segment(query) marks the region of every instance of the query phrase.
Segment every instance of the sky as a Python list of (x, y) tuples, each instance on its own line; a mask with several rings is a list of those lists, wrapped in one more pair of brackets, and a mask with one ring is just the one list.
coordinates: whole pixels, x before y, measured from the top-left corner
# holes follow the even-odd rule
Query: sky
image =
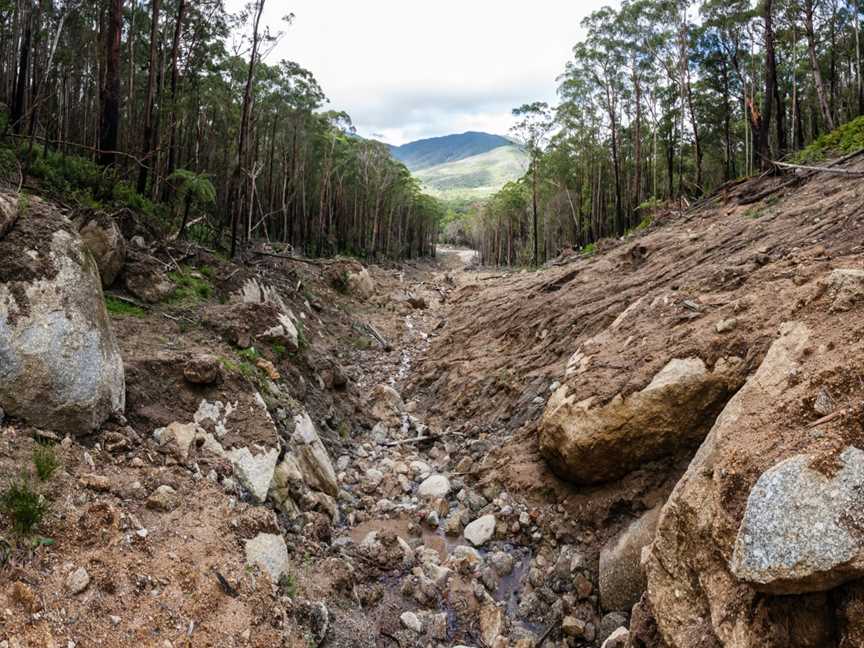
[[(418, 139), (474, 130), (506, 135), (512, 124), (511, 108), (538, 100), (556, 103), (556, 81), (581, 34), (581, 18), (611, 1), (589, 0), (368, 0), (267, 0), (262, 22), (285, 34), (266, 60), (270, 65), (282, 59), (293, 60), (314, 73), (331, 102), (328, 108), (348, 112), (359, 134), (397, 145)], [(286, 27), (281, 18), (289, 12), (295, 13), (294, 23)], [(234, 10), (242, 6), (242, 0), (231, 0)]]

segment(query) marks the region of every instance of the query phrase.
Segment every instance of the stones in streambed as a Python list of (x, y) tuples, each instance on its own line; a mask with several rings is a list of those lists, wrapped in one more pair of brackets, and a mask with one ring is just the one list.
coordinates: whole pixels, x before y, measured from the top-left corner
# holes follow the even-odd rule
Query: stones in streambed
[(269, 575), (273, 583), (278, 583), (282, 576), (289, 573), (290, 563), (286, 542), (281, 535), (264, 533), (260, 533), (255, 537), (245, 542), (245, 549), (246, 563), (251, 566), (257, 566)]
[(661, 510), (659, 506), (644, 513), (604, 545), (600, 553), (598, 583), (600, 591), (600, 601), (603, 609), (609, 611), (628, 611), (638, 602), (647, 585), (641, 564), (642, 550), (652, 542)]
[[(105, 307), (98, 269), (73, 225), (46, 201), (31, 196), (14, 224), (0, 241), (0, 404), (8, 415), (20, 418), (35, 426), (76, 435), (86, 434), (97, 428), (112, 414), (123, 412), (125, 404), (125, 380), (123, 364)], [(1, 193), (3, 205), (17, 204), (17, 197)]]
[(450, 480), (445, 476), (440, 474), (436, 474), (430, 476), (423, 481), (418, 488), (417, 493), (418, 497), (423, 498), (445, 498), (450, 493), (451, 487)]
[(463, 533), (464, 537), (476, 547), (484, 546), (494, 536), (496, 525), (496, 518), (491, 513), (478, 518), (470, 523), (466, 526)]
[(864, 451), (848, 446), (830, 466), (816, 465), (816, 458), (805, 455), (791, 457), (771, 468), (761, 475), (749, 495), (730, 564), (731, 571), (738, 578), (753, 584), (757, 590), (777, 594), (798, 594), (832, 589), (842, 583), (864, 575), (864, 509), (860, 496), (864, 488)]
[(373, 418), (389, 426), (398, 426), (401, 421), (401, 416), (405, 409), (405, 405), (399, 393), (391, 387), (383, 384), (379, 384), (373, 388), (370, 399), (371, 403), (370, 413)]
[(558, 389), (549, 401), (540, 424), (539, 434), (540, 450), (555, 472), (563, 478), (582, 484), (595, 484), (617, 479), (645, 463), (662, 457), (701, 440), (714, 420), (740, 383), (737, 370), (740, 360), (720, 360), (711, 372), (700, 358), (671, 359), (644, 389), (626, 397), (617, 394), (609, 403), (597, 405), (592, 398), (578, 399), (578, 395), (570, 392), (566, 384)]

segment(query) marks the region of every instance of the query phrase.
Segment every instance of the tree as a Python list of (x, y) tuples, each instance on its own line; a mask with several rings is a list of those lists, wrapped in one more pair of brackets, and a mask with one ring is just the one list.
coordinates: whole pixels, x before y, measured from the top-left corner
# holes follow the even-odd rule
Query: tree
[(120, 51), (123, 15), (123, 0), (108, 0), (109, 7), (107, 28), (105, 30), (105, 49), (104, 56), (105, 72), (104, 86), (102, 90), (102, 104), (100, 122), (100, 145), (99, 161), (104, 167), (115, 163), (117, 155), (120, 118)]

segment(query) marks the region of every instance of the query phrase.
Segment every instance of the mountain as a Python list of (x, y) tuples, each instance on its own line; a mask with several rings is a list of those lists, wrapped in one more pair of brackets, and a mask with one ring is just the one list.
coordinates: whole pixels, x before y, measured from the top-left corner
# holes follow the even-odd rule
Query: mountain
[(413, 172), (430, 194), (449, 202), (482, 199), (494, 193), (508, 182), (520, 178), (527, 171), (528, 157), (523, 148), (508, 141), (506, 145), (496, 147), (486, 152), (417, 170)]
[(500, 147), (512, 146), (513, 142), (502, 136), (479, 132), (466, 132), (464, 133), (419, 140), (396, 147), (391, 147), (391, 152), (393, 156), (402, 162), (413, 172), (443, 164), (458, 161), (474, 156), (486, 153)]

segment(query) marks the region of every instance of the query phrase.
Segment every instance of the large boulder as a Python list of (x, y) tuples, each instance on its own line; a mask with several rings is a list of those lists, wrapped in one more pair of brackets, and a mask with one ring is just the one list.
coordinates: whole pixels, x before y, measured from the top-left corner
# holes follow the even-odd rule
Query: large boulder
[(600, 483), (616, 479), (648, 462), (673, 453), (682, 447), (698, 443), (706, 434), (710, 425), (738, 386), (735, 369), (738, 362), (721, 360), (711, 372), (701, 359), (692, 357), (670, 360), (644, 389), (626, 397), (617, 395), (605, 404), (597, 404), (594, 398), (581, 398), (566, 385), (559, 388), (549, 400), (539, 427), (540, 450), (555, 472), (565, 479), (582, 484)]
[(103, 287), (107, 288), (111, 286), (123, 268), (126, 257), (126, 244), (119, 227), (108, 214), (96, 213), (81, 219), (79, 233), (85, 247), (93, 256), (98, 267)]
[(312, 489), (323, 492), (334, 497), (338, 495), (339, 491), (338, 480), (328, 453), (316, 431), (314, 424), (305, 411), (295, 416), (295, 430), (291, 438), (292, 460), (302, 476), (305, 484)]
[[(113, 413), (124, 410), (125, 388), (123, 364), (104, 304), (98, 270), (93, 258), (85, 249), (72, 223), (47, 202), (31, 197), (14, 224), (0, 241), (0, 404), (7, 414), (25, 419), (33, 425), (76, 435), (84, 434), (98, 427)], [(6, 212), (15, 201), (7, 194), (0, 194), (0, 210)]]
[[(822, 478), (810, 473), (800, 460), (784, 461), (799, 454), (801, 446), (819, 443), (795, 414), (789, 420), (782, 414), (796, 411), (809, 388), (800, 375), (842, 362), (843, 350), (814, 352), (812, 331), (802, 322), (785, 323), (758, 368), (726, 406), (662, 509), (654, 541), (646, 558), (648, 596), (658, 630), (669, 647), (684, 648), (719, 646), (730, 648), (829, 646), (835, 631), (827, 596), (823, 593), (806, 594), (816, 586), (829, 587), (852, 575), (845, 565), (831, 565), (843, 555), (851, 556), (848, 538), (838, 537), (828, 525), (822, 532), (822, 543), (813, 540), (818, 528), (802, 532), (807, 517), (816, 525), (834, 519), (835, 505), (814, 516), (813, 507), (832, 492), (830, 484), (845, 488), (859, 480), (855, 452), (821, 462)], [(802, 592), (797, 596), (773, 597), (760, 592), (770, 581), (784, 592)], [(854, 520), (857, 506), (850, 506), (847, 531), (856, 536), (861, 533)], [(803, 509), (794, 513), (794, 518), (780, 523), (778, 515), (793, 515), (792, 487)], [(754, 532), (791, 532), (774, 538), (753, 537)], [(833, 494), (843, 502), (846, 496), (839, 487)], [(817, 488), (819, 492), (803, 492), (797, 487)], [(760, 550), (771, 552), (757, 557)]]
[(751, 583), (760, 591), (783, 594), (830, 590), (846, 581), (864, 576), (864, 538), (860, 525), (864, 520), (864, 451), (850, 446), (840, 455), (836, 464), (827, 467), (816, 465), (816, 458), (805, 455), (794, 456), (771, 468), (762, 475), (750, 493), (730, 565), (734, 576)]
[(600, 601), (603, 609), (609, 611), (629, 611), (639, 600), (645, 590), (646, 582), (641, 563), (642, 549), (652, 543), (660, 512), (659, 506), (644, 513), (608, 542), (601, 550), (599, 562), (599, 577)]

